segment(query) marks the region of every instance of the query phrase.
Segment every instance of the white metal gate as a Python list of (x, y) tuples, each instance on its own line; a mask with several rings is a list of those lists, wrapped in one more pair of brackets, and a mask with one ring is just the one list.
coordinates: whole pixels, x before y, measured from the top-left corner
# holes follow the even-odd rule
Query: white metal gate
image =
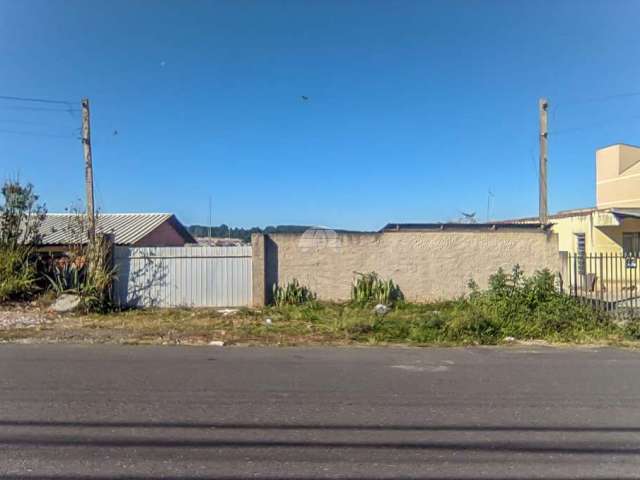
[(114, 287), (114, 299), (121, 306), (160, 307), (227, 307), (250, 306), (252, 298), (252, 246), (222, 247), (188, 246), (190, 247), (163, 247), (145, 248), (115, 247), (114, 260), (118, 277)]

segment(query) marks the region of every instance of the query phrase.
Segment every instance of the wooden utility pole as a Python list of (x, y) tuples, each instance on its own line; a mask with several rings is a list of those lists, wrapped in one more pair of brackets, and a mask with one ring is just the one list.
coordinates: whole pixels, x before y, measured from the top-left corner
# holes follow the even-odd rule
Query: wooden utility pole
[(92, 158), (90, 130), (90, 122), (89, 99), (85, 98), (81, 101), (82, 107), (82, 139), (85, 164), (85, 178), (88, 226), (89, 241), (93, 242), (95, 238), (96, 227), (95, 222), (94, 195)]
[(539, 119), (540, 123), (539, 146), (539, 220), (541, 224), (546, 224), (548, 219), (547, 188), (547, 170), (548, 148), (548, 121), (547, 117), (548, 109), (548, 101), (544, 98), (539, 98)]

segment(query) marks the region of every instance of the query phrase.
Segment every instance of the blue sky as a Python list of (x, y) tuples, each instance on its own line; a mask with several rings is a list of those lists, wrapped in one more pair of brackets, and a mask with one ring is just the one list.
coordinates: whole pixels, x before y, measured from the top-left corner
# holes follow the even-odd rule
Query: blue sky
[[(102, 211), (170, 211), (186, 223), (207, 223), (209, 194), (213, 197), (215, 223), (243, 226), (278, 224), (308, 224), (357, 229), (376, 229), (388, 222), (446, 221), (457, 218), (460, 210), (477, 211), (480, 219), (486, 218), (488, 188), (494, 195), (491, 217), (496, 219), (537, 213), (537, 99), (547, 95), (552, 105), (550, 116), (549, 201), (551, 211), (594, 205), (594, 149), (616, 142), (640, 144), (640, 95), (614, 96), (640, 92), (639, 2), (635, 1), (290, 1), (0, 1), (0, 95), (69, 100), (78, 104), (83, 95), (91, 99), (96, 198)], [(84, 195), (82, 144), (75, 138), (80, 122), (77, 112), (58, 111), (59, 106), (0, 100), (0, 175), (33, 182), (51, 211), (60, 211)], [(57, 110), (28, 110), (23, 107), (52, 108)]]

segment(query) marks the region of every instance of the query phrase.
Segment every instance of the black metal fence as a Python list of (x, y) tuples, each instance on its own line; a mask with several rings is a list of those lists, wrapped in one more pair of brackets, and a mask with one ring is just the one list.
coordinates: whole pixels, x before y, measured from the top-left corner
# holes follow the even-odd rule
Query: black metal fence
[(618, 315), (635, 314), (640, 311), (640, 293), (638, 289), (640, 278), (639, 266), (640, 258), (636, 255), (608, 254), (598, 254), (584, 255), (563, 253), (563, 266), (560, 276), (560, 287), (562, 291), (596, 308)]

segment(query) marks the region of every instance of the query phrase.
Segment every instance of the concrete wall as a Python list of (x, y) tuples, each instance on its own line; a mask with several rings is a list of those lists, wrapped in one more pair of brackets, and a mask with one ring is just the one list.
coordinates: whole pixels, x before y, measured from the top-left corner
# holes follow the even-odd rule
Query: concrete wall
[[(302, 234), (285, 234), (253, 235), (254, 266), (254, 305), (260, 305), (270, 299), (273, 283), (285, 284), (295, 278), (312, 289), (324, 300), (347, 300), (350, 296), (350, 288), (356, 272), (376, 272), (384, 278), (392, 278), (401, 288), (407, 299), (414, 301), (425, 301), (453, 298), (468, 292), (467, 283), (472, 278), (482, 286), (486, 286), (488, 277), (500, 267), (510, 270), (514, 264), (520, 264), (527, 273), (544, 267), (559, 272), (560, 262), (557, 235), (539, 229), (513, 230), (500, 228), (494, 231), (487, 229), (459, 231), (436, 230), (430, 231), (406, 231), (375, 233), (336, 233), (329, 230)], [(257, 277), (265, 278), (263, 286)]]

